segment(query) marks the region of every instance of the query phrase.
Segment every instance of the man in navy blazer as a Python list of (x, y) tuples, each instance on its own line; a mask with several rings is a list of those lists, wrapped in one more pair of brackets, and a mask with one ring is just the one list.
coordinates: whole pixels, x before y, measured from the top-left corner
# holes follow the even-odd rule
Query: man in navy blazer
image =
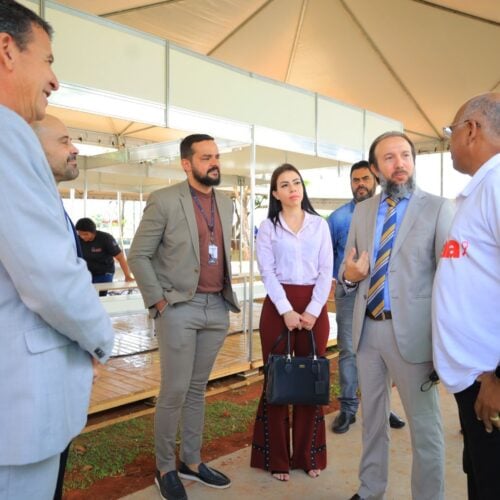
[(10, 500), (32, 498), (48, 500), (53, 498), (61, 453), (85, 425), (93, 376), (92, 359), (104, 362), (109, 357), (113, 344), (113, 333), (109, 318), (99, 302), (84, 261), (78, 258), (75, 243), (50, 169), (39, 141), (28, 124), (43, 118), (50, 93), (58, 89), (59, 84), (52, 70), (51, 27), (31, 11), (12, 0), (0, 0), (0, 197), (0, 381), (0, 498)]

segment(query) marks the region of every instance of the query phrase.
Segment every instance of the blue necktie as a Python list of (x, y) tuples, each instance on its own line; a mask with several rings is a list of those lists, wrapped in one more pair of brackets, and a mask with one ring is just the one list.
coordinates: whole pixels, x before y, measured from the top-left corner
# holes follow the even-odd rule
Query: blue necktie
[(388, 197), (386, 200), (388, 206), (386, 213), (377, 257), (370, 281), (370, 287), (368, 293), (367, 309), (372, 316), (376, 318), (382, 314), (385, 310), (384, 291), (385, 284), (391, 252), (394, 240), (394, 236), (396, 227), (396, 207), (398, 200)]
[(83, 254), (80, 243), (79, 237), (77, 233), (74, 225), (71, 219), (67, 213), (65, 209), (64, 210), (65, 216), (71, 227), (75, 241), (76, 248), (77, 254), (78, 257), (83, 258)]

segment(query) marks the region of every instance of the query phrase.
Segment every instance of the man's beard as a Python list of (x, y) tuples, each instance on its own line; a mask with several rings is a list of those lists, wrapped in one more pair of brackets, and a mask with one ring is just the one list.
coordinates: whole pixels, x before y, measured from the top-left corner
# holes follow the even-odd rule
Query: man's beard
[[(221, 181), (220, 170), (216, 167), (211, 167), (204, 176), (200, 174), (196, 169), (192, 169), (193, 176), (197, 181), (203, 185), (208, 186), (218, 186)], [(217, 178), (213, 178), (208, 175), (214, 170), (218, 170), (216, 171), (220, 174)]]
[(364, 188), (367, 194), (359, 195), (357, 193), (359, 189), (359, 188), (354, 191), (353, 194), (354, 199), (356, 203), (363, 201), (370, 198), (374, 195), (375, 191), (375, 187), (373, 187), (373, 189)]
[(71, 162), (73, 162), (76, 160), (77, 156), (73, 154), (72, 154), (68, 156), (66, 165), (67, 167), (64, 173), (64, 177), (63, 181), (69, 181), (73, 180), (77, 178), (79, 174), (79, 171), (78, 166), (75, 167), (67, 165)]
[(385, 179), (381, 174), (379, 180), (383, 192), (393, 198), (397, 199), (401, 199), (405, 197), (405, 196), (414, 192), (416, 185), (414, 176), (409, 176), (407, 181), (403, 184), (398, 184), (394, 182), (389, 179)]

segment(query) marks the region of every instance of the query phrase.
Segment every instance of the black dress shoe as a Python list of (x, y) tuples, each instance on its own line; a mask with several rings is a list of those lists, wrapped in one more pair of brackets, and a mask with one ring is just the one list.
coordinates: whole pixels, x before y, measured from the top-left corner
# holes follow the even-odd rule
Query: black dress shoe
[(356, 419), (355, 415), (351, 415), (344, 411), (341, 411), (335, 418), (332, 427), (332, 431), (335, 433), (340, 434), (344, 433), (348, 431), (351, 424), (355, 423)]
[(202, 463), (199, 464), (198, 468), (198, 472), (194, 471), (188, 467), (185, 463), (181, 462), (179, 469), (179, 475), (181, 478), (200, 482), (208, 486), (221, 489), (228, 488), (231, 484), (231, 480), (223, 473)]
[(179, 478), (178, 474), (176, 470), (168, 472), (168, 473), (162, 476), (158, 470), (156, 472), (155, 482), (160, 492), (162, 499), (167, 500), (187, 500), (188, 498), (186, 492), (182, 483)]
[(400, 429), (404, 427), (405, 426), (405, 422), (397, 415), (393, 412), (391, 411), (389, 419), (390, 427), (394, 429)]

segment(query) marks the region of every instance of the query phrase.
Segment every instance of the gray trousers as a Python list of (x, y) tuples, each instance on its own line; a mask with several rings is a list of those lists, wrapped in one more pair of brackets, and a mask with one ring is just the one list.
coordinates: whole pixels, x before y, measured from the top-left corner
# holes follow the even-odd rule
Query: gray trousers
[(388, 474), (389, 444), (389, 422), (391, 379), (397, 387), (407, 418), (411, 435), (412, 449), (412, 465), (411, 488), (413, 500), (444, 500), (444, 441), (437, 389), (435, 385), (425, 392), (421, 392), (421, 385), (426, 382), (433, 369), (432, 363), (410, 363), (404, 360), (400, 354), (395, 339), (392, 320), (376, 321), (366, 318), (357, 354), (358, 373), (361, 391), (363, 426), (362, 430), (363, 450), (359, 473), (361, 485), (358, 493), (361, 498), (372, 500), (385, 498)]
[(59, 466), (60, 454), (48, 458), (42, 461), (24, 465), (0, 466), (0, 499), (5, 500), (24, 500), (29, 499), (52, 500), (54, 496)]
[(181, 428), (181, 440), (180, 459), (189, 465), (201, 462), (200, 452), (204, 422), (204, 399), (207, 382), (215, 360), (227, 334), (229, 323), (228, 309), (222, 295), (216, 294), (197, 293), (190, 301), (167, 306), (163, 313), (155, 322), (160, 354), (161, 382), (155, 417), (155, 444), (157, 468), (162, 472), (169, 472), (176, 469), (175, 454), (176, 437), (180, 422)]

